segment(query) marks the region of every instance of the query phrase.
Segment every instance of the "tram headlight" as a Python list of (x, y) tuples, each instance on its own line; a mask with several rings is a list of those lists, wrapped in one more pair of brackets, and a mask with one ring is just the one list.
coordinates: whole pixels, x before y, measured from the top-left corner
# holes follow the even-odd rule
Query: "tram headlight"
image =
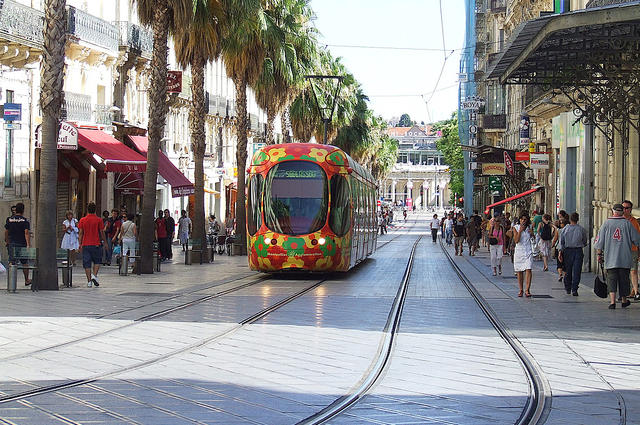
[(264, 241), (266, 244), (270, 244), (271, 242), (271, 238), (268, 237), (264, 239)]
[(325, 238), (320, 238), (319, 237), (318, 242), (320, 245), (324, 245), (326, 242)]

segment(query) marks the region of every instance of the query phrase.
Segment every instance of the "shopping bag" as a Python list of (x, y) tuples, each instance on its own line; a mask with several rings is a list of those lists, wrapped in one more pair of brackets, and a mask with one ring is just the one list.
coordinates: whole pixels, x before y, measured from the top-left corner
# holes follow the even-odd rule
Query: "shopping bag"
[(113, 255), (117, 256), (121, 254), (121, 247), (120, 245), (116, 245), (113, 249)]
[[(594, 291), (595, 295), (601, 298), (607, 298), (608, 292), (605, 275), (601, 263), (596, 271), (596, 276), (594, 282)], [(599, 274), (598, 276), (598, 271), (602, 271), (602, 278), (601, 280)]]

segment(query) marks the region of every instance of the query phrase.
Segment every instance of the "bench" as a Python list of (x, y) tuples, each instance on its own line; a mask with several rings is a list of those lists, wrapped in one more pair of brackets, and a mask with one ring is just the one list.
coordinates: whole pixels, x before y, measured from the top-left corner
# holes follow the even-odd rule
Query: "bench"
[[(140, 253), (140, 243), (136, 241), (135, 243), (133, 255), (127, 255), (127, 261), (126, 265), (123, 265), (122, 260), (125, 254), (124, 251), (124, 246), (120, 244), (119, 266), (119, 275), (128, 275), (128, 268), (129, 260), (132, 259), (136, 260), (132, 272), (139, 275), (141, 274), (141, 269), (137, 266), (135, 264), (139, 264), (141, 258)], [(160, 272), (160, 257), (158, 253), (159, 246), (158, 242), (153, 242), (153, 247), (152, 245), (154, 259), (156, 257), (155, 266), (155, 271)]]
[[(37, 275), (37, 267), (35, 264), (37, 257), (37, 248), (28, 247), (14, 247), (12, 255), (13, 261), (12, 265), (18, 270), (33, 270), (32, 283), (32, 290), (38, 290)], [(56, 249), (56, 258), (57, 268), (62, 270), (62, 278), (64, 286), (68, 287), (72, 287), (72, 270), (73, 266), (70, 260), (70, 251), (63, 249)], [(7, 273), (7, 288), (15, 288), (15, 282), (11, 282), (11, 279), (16, 278), (11, 273)], [(22, 264), (24, 260), (26, 263)]]
[(188, 239), (186, 247), (185, 256), (185, 265), (192, 265), (192, 256), (191, 258), (193, 252), (199, 253), (199, 257), (200, 259), (199, 263), (203, 265), (203, 253), (204, 251), (202, 241), (201, 239)]

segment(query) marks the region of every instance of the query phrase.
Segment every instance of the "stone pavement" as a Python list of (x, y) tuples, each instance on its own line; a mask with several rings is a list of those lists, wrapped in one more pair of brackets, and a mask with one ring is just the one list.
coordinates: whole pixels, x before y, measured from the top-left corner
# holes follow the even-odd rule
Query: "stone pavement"
[[(553, 391), (552, 408), (546, 424), (622, 424), (621, 408), (625, 411), (627, 425), (640, 423), (640, 347), (638, 336), (640, 325), (640, 303), (634, 303), (626, 309), (607, 310), (608, 302), (595, 296), (592, 289), (594, 274), (583, 273), (578, 297), (566, 294), (555, 269), (555, 261), (550, 261), (548, 272), (542, 271), (542, 261), (534, 262), (532, 292), (534, 298), (517, 298), (517, 280), (508, 256), (503, 259), (503, 276), (492, 276), (487, 248), (483, 248), (474, 256), (454, 257), (456, 262), (542, 367)], [(496, 288), (502, 293), (496, 297)]]

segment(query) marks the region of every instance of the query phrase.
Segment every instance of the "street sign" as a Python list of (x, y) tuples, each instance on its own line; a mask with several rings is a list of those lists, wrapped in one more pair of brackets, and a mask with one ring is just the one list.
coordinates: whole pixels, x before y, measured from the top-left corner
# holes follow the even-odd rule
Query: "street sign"
[(462, 101), (461, 105), (461, 109), (476, 111), (485, 106), (485, 101), (482, 99), (477, 99), (475, 100), (468, 100)]
[(21, 104), (11, 103), (4, 103), (4, 112), (3, 117), (5, 121), (21, 121)]
[(504, 158), (505, 166), (510, 175), (514, 175), (514, 167), (513, 162), (510, 157), (506, 150), (505, 152), (504, 150)]
[(4, 129), (7, 130), (20, 130), (21, 128), (21, 124), (19, 123), (14, 123), (13, 121), (9, 121), (4, 123)]

